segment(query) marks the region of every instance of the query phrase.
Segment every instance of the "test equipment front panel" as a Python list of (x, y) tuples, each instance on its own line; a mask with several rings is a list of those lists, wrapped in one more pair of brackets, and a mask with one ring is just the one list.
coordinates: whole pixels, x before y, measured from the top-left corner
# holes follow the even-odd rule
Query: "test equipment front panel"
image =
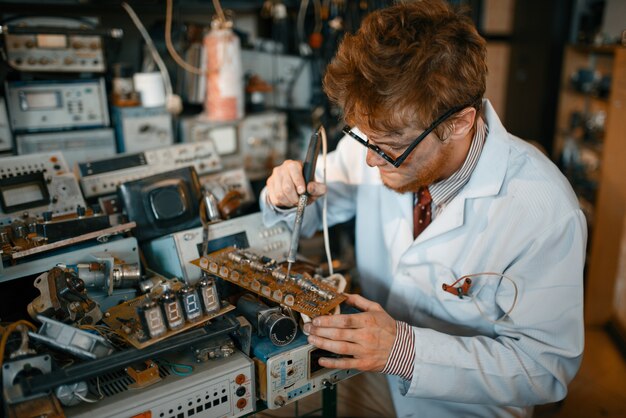
[(169, 364), (191, 364), (193, 370), (184, 376), (170, 374), (158, 382), (143, 389), (124, 389), (117, 385), (119, 393), (115, 393), (96, 403), (87, 405), (83, 404), (64, 410), (69, 418), (107, 418), (130, 417), (149, 412), (152, 417), (176, 418), (181, 417), (207, 418), (220, 417), (237, 417), (249, 414), (256, 410), (254, 369), (252, 361), (241, 352), (236, 351), (228, 357), (196, 363), (185, 357), (168, 359)]
[(135, 153), (129, 153), (79, 164), (78, 173), (84, 194), (88, 198), (115, 193), (117, 186), (123, 183), (147, 177), (164, 172), (187, 166), (193, 166), (198, 174), (202, 175), (218, 171), (223, 167), (220, 158), (212, 142), (208, 141), (203, 143), (191, 144), (177, 144), (172, 146)]
[[(105, 63), (102, 45), (102, 37), (93, 33), (89, 33), (95, 22), (83, 19), (60, 17), (47, 17), (31, 16), (10, 20), (4, 41), (8, 64), (19, 71), (30, 72), (97, 72), (101, 73), (105, 71)], [(12, 27), (28, 28), (30, 33), (12, 33)]]
[[(261, 213), (256, 213), (209, 225), (208, 233), (209, 245), (209, 253), (234, 244), (239, 248), (248, 248), (255, 249), (265, 255), (278, 261), (284, 261), (291, 237), (290, 231), (286, 224), (282, 222), (272, 227), (264, 227)], [(144, 251), (150, 265), (161, 274), (182, 278), (185, 282), (194, 284), (201, 278), (201, 270), (190, 262), (199, 258), (203, 239), (203, 227), (193, 229), (177, 232), (151, 241), (146, 244)]]
[(67, 163), (70, 168), (75, 166), (75, 164), (82, 163), (105, 157), (113, 157), (116, 153), (116, 148), (114, 132), (111, 128), (94, 129), (54, 132), (19, 134), (15, 138), (18, 154), (28, 154), (57, 151), (61, 151)]
[(84, 207), (85, 203), (76, 179), (69, 169), (63, 155), (59, 152), (3, 157), (0, 166), (0, 226), (27, 212), (33, 215), (39, 215), (47, 211), (57, 214), (76, 211), (79, 205)]
[(13, 132), (32, 132), (109, 126), (109, 117), (104, 79), (99, 79), (89, 79), (21, 81), (8, 82), (6, 86), (7, 104)]

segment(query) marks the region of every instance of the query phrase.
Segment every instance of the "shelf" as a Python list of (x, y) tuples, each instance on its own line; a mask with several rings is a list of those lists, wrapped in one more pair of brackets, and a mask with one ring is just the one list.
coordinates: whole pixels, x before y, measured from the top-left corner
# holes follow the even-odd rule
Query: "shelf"
[(569, 94), (574, 96), (592, 100), (596, 101), (605, 105), (608, 105), (609, 97), (601, 97), (593, 92), (584, 92), (573, 89), (570, 85), (563, 87), (562, 94)]
[(622, 46), (616, 44), (614, 45), (598, 45), (600, 46), (592, 45), (574, 44), (569, 46), (580, 53), (589, 54), (598, 54), (611, 55), (615, 53), (616, 49), (623, 48)]
[(591, 54), (598, 54), (596, 63), (602, 63), (612, 76), (610, 99), (606, 103), (606, 117), (601, 154), (601, 166), (599, 170), (598, 190), (593, 210), (593, 231), (590, 231), (589, 240), (591, 255), (588, 259), (585, 316), (586, 323), (592, 325), (605, 324), (614, 315), (615, 307), (616, 284), (619, 276), (619, 266), (626, 264), (626, 251), (621, 249), (626, 247), (626, 176), (624, 176), (624, 163), (626, 159), (626, 142), (623, 137), (626, 130), (626, 58), (626, 47), (615, 47), (599, 48), (595, 47), (586, 49)]

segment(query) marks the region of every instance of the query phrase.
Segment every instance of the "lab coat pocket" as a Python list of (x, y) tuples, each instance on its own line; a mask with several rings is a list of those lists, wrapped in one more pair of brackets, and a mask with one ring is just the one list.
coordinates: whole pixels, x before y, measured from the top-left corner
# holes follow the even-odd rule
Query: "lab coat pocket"
[[(470, 273), (464, 274), (456, 274), (452, 277), (442, 274), (432, 277), (432, 283), (435, 294), (433, 308), (431, 312), (434, 316), (444, 320), (453, 321), (457, 324), (473, 327), (480, 323), (485, 324), (495, 322), (502, 313), (496, 303), (496, 292), (500, 281), (498, 276), (477, 274)], [(469, 283), (464, 285), (469, 278)], [(448, 289), (444, 291), (444, 285)], [(460, 287), (463, 291), (459, 292)]]
[(440, 302), (437, 299), (437, 293), (442, 292), (441, 287), (441, 283), (452, 283), (458, 277), (452, 269), (442, 264), (438, 263), (429, 262), (413, 264), (409, 267), (405, 268), (400, 267), (392, 289), (388, 305), (390, 309), (396, 309), (405, 315), (409, 314), (414, 320), (432, 316), (434, 309), (439, 309)]

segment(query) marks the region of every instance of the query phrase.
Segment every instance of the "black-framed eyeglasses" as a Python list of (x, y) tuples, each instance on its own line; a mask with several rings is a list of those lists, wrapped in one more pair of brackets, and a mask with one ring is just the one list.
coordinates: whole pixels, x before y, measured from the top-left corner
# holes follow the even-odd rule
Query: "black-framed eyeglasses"
[(353, 128), (347, 125), (343, 127), (342, 131), (360, 143), (373, 151), (396, 168), (400, 166), (423, 139), (427, 136), (442, 123), (454, 114), (471, 105), (465, 105), (454, 107), (443, 114), (439, 117), (415, 139), (399, 157), (395, 159), (391, 157), (382, 150), (376, 145), (371, 143), (352, 131)]

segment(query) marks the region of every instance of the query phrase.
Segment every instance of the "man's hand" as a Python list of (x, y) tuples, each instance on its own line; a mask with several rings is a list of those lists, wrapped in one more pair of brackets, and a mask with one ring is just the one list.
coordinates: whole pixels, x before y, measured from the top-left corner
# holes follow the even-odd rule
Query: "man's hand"
[(319, 365), (327, 368), (346, 369), (354, 369), (379, 372), (385, 367), (396, 337), (396, 322), (379, 304), (354, 294), (347, 294), (348, 298), (345, 302), (363, 311), (362, 313), (321, 316), (314, 319), (311, 324), (305, 324), (305, 331), (310, 333), (307, 341), (317, 347), (338, 354), (352, 357), (334, 358), (319, 358)]
[(267, 197), (274, 206), (286, 208), (290, 208), (298, 205), (299, 196), (308, 190), (310, 196), (308, 202), (310, 204), (318, 197), (326, 193), (326, 186), (322, 183), (315, 182), (311, 181), (305, 189), (305, 184), (303, 174), (303, 166), (301, 161), (287, 160), (282, 164), (274, 168), (272, 174), (267, 181)]

